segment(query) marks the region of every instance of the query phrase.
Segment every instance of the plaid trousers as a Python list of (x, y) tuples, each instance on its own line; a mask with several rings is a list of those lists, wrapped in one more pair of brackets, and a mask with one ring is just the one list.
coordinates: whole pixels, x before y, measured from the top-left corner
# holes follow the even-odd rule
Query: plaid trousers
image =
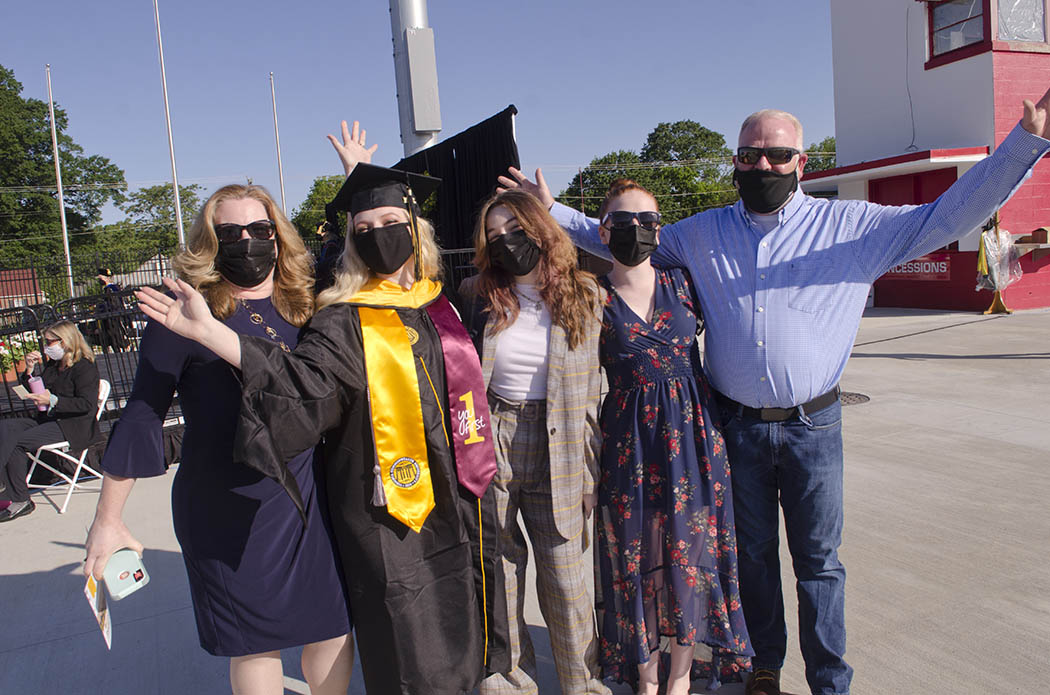
[(520, 511), (536, 557), (538, 601), (548, 630), (561, 690), (564, 695), (608, 695), (609, 689), (600, 682), (597, 660), (598, 647), (592, 602), (586, 587), (585, 572), (590, 571), (590, 555), (582, 552), (584, 520), (581, 507), (579, 525), (572, 537), (565, 539), (558, 531), (555, 523), (551, 492), (545, 401), (510, 402), (489, 393), (492, 426), (498, 468), (493, 484), (496, 494), (505, 572), (512, 668), (511, 673), (491, 675), (480, 686), (481, 695), (500, 695), (538, 693), (535, 655), (523, 614), (528, 550), (518, 517)]

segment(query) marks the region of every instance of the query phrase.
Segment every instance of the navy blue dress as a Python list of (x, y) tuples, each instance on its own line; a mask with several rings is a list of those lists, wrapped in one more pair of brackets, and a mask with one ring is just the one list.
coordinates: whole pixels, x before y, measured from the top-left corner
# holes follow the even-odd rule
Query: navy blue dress
[(697, 646), (691, 677), (739, 681), (752, 653), (740, 603), (729, 465), (711, 391), (702, 373), (695, 344), (698, 312), (684, 272), (674, 269), (657, 271), (654, 311), (651, 321), (641, 320), (603, 277), (608, 293), (601, 336), (600, 361), (606, 371), (610, 389), (600, 414), (603, 439), (599, 493), (598, 547), (603, 607), (600, 618), (601, 661), (606, 676), (634, 682), (637, 664), (647, 662), (662, 637)]
[[(181, 460), (172, 487), (172, 516), (187, 570), (201, 647), (217, 656), (243, 656), (315, 642), (347, 634), (350, 622), (336, 554), (327, 522), (321, 511), (313, 451), (308, 450), (288, 463), (302, 492), (308, 522), (306, 528), (288, 493), (277, 482), (248, 467), (233, 463), (233, 444), (241, 403), (241, 389), (234, 370), (214, 353), (151, 321), (145, 330), (133, 392), (109, 440), (101, 467), (115, 475), (137, 478), (164, 474), (162, 423), (177, 388), (185, 421)], [(299, 330), (282, 319), (267, 298), (247, 301), (292, 349)], [(254, 324), (240, 305), (225, 323), (241, 335), (265, 336), (264, 326)]]

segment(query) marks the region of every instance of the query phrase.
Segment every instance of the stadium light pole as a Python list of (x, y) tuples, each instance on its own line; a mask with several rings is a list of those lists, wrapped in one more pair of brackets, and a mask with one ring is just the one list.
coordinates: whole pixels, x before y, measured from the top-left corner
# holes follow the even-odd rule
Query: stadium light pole
[(434, 33), (428, 26), (428, 20), (426, 0), (390, 0), (390, 8), (396, 84), (401, 136), (406, 157), (435, 143), (441, 128), (441, 124), (436, 65)]

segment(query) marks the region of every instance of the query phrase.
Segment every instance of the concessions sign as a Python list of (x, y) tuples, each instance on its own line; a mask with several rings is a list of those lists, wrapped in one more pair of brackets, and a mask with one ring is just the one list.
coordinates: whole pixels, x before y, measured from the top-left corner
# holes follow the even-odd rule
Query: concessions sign
[(950, 253), (931, 253), (915, 259), (890, 268), (881, 278), (886, 280), (950, 281)]

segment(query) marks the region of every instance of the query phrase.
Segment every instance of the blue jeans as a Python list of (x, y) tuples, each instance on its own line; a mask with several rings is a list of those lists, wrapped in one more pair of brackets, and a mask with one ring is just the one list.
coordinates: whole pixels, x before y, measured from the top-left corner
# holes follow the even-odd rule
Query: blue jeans
[(763, 422), (723, 406), (724, 432), (732, 475), (735, 518), (738, 543), (740, 589), (745, 619), (755, 653), (754, 668), (781, 669), (785, 658), (787, 639), (779, 557), (779, 521), (778, 498), (784, 514), (788, 544), (794, 569), (799, 605), (799, 640), (806, 667), (806, 678), (814, 695), (848, 694), (853, 669), (844, 661), (845, 643), (844, 607), (845, 570), (837, 555), (843, 527), (843, 459), (840, 402), (811, 414), (800, 414), (784, 422)]

